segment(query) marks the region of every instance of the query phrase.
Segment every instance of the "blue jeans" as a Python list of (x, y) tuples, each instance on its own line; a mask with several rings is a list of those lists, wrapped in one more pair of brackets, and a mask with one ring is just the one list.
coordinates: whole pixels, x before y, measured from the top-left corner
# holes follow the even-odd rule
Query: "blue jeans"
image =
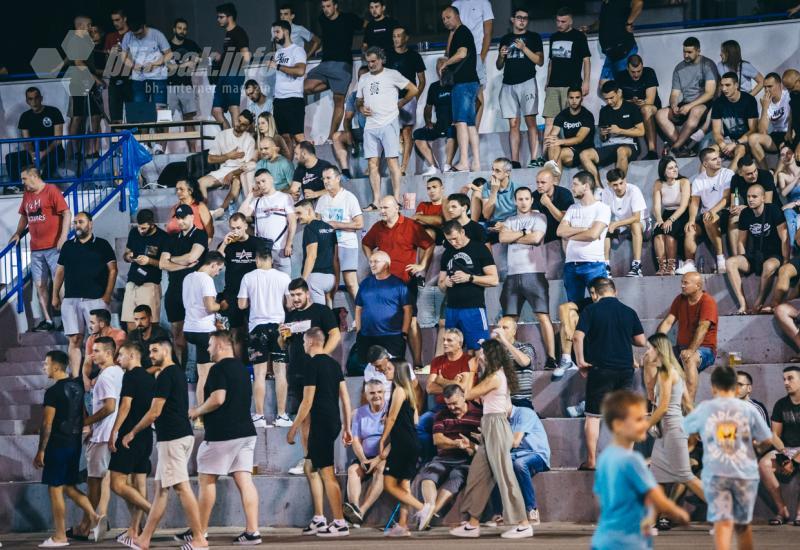
[(444, 405), (436, 404), (433, 409), (424, 413), (420, 417), (416, 428), (420, 447), (420, 457), (424, 463), (428, 461), (435, 455), (436, 450), (433, 443), (432, 432), (435, 417), (438, 412), (444, 409)]
[(532, 476), (538, 473), (544, 472), (550, 470), (542, 457), (533, 451), (527, 450), (514, 450), (512, 454), (513, 467), (523, 498), (527, 512), (537, 508), (535, 492), (532, 481)]
[(631, 50), (629, 50), (625, 56), (617, 60), (613, 60), (609, 57), (605, 55), (604, 63), (601, 72), (600, 80), (613, 80), (616, 74), (625, 71), (627, 68), (628, 59), (633, 55), (638, 53), (638, 45), (634, 44)]
[[(787, 209), (783, 211), (787, 223), (787, 227), (789, 238), (792, 244), (792, 248), (796, 250), (797, 246), (794, 239), (796, 233), (798, 229), (798, 216), (800, 216), (794, 208), (790, 209)], [(800, 185), (794, 187), (784, 201), (786, 203), (800, 200)]]
[(451, 97), (452, 113), (452, 119), (454, 123), (465, 123), (469, 126), (475, 126), (476, 116), (476, 99), (479, 86), (479, 82), (472, 82), (468, 83), (460, 83), (453, 86)]
[(166, 80), (155, 80), (149, 79), (143, 81), (131, 80), (132, 102), (145, 102), (154, 103), (160, 105), (167, 105), (167, 87)]
[(604, 262), (565, 262), (563, 278), (568, 301), (570, 302), (577, 303), (585, 297), (586, 290), (591, 282), (595, 278), (607, 276), (606, 266)]

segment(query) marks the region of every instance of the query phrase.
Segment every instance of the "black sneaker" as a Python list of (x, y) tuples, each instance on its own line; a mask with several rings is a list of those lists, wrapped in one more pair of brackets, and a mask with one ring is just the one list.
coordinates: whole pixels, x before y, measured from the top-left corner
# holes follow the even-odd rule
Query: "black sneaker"
[(262, 544), (261, 534), (257, 531), (253, 533), (249, 533), (245, 531), (233, 540), (233, 545), (257, 545)]
[(658, 160), (659, 157), (655, 151), (649, 151), (643, 158), (643, 160)]
[(516, 161), (511, 161), (512, 167), (512, 169), (520, 169), (521, 167), (521, 166), (520, 162)]
[(671, 521), (667, 518), (663, 517), (657, 521), (656, 525), (656, 529), (659, 531), (667, 531), (671, 529), (672, 527)]
[(44, 320), (38, 324), (33, 330), (33, 332), (51, 332), (55, 330), (55, 325), (50, 321)]
[[(187, 529), (186, 531), (173, 535), (173, 540), (180, 542), (192, 542), (193, 538), (193, 534), (191, 529)], [(208, 537), (208, 533), (205, 533), (204, 537)]]
[(343, 507), (344, 516), (347, 521), (354, 525), (361, 525), (363, 522), (363, 515), (357, 505), (352, 503), (346, 502)]
[(643, 275), (641, 266), (641, 262), (632, 262), (631, 267), (626, 276), (629, 277), (642, 277)]
[(342, 525), (338, 525), (334, 522), (332, 522), (325, 527), (326, 528), (321, 529), (316, 532), (316, 536), (326, 538), (330, 538), (347, 536), (350, 534), (349, 529), (346, 523)]
[(327, 525), (326, 521), (315, 522), (312, 520), (310, 524), (302, 530), (302, 535), (315, 535), (321, 530), (326, 529)]
[(554, 370), (558, 367), (558, 363), (555, 358), (551, 357), (548, 357), (544, 365), (544, 369), (547, 370)]

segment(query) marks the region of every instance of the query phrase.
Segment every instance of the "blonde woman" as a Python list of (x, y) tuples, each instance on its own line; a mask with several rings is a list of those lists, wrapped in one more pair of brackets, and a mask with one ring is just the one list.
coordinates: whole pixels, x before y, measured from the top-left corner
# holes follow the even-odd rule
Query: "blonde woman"
[(293, 158), (293, 152), (288, 146), (282, 136), (278, 134), (275, 120), (271, 113), (267, 112), (260, 113), (257, 119), (255, 136), (256, 142), (256, 150), (258, 150), (259, 144), (261, 137), (271, 137), (280, 150), (280, 154), (291, 161)]
[(655, 183), (653, 190), (653, 207), (652, 211), (655, 218), (654, 243), (655, 252), (659, 268), (656, 275), (674, 275), (677, 264), (677, 256), (679, 248), (683, 245), (684, 228), (688, 220), (688, 212), (691, 190), (691, 185), (688, 179), (680, 175), (676, 160), (670, 156), (665, 156), (659, 161), (658, 170), (659, 179)]
[[(685, 484), (696, 495), (705, 501), (701, 482), (691, 471), (688, 443), (688, 436), (683, 429), (683, 404), (688, 396), (685, 391), (686, 386), (683, 371), (673, 351), (671, 342), (665, 334), (657, 333), (649, 338), (644, 362), (650, 370), (645, 372), (645, 379), (650, 399), (656, 406), (650, 417), (650, 433), (656, 438), (651, 457), (651, 470), (657, 482), (662, 484), (673, 483)], [(672, 526), (666, 517), (661, 517), (657, 524), (659, 529), (668, 529)]]

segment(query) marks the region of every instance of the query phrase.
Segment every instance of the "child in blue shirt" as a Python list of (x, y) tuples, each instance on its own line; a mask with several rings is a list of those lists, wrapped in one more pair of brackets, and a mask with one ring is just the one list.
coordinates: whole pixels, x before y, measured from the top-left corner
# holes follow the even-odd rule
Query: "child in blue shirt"
[(638, 550), (652, 548), (651, 530), (656, 516), (648, 509), (652, 507), (659, 512), (671, 516), (677, 523), (688, 523), (689, 517), (687, 512), (669, 500), (648, 469), (641, 454), (633, 450), (633, 445), (646, 439), (648, 424), (646, 402), (643, 397), (626, 390), (620, 390), (607, 395), (602, 404), (603, 418), (613, 434), (613, 442), (600, 454), (595, 475), (594, 492), (600, 504), (600, 518), (592, 540), (592, 550)]
[(701, 477), (708, 508), (707, 519), (714, 524), (715, 548), (730, 548), (734, 529), (737, 534), (739, 548), (753, 548), (751, 522), (759, 484), (758, 464), (753, 442), (758, 446), (769, 446), (773, 434), (755, 407), (736, 397), (737, 377), (735, 370), (726, 366), (715, 367), (711, 375), (713, 399), (701, 403), (684, 420), (685, 431), (689, 434), (699, 434), (704, 444), (703, 465)]

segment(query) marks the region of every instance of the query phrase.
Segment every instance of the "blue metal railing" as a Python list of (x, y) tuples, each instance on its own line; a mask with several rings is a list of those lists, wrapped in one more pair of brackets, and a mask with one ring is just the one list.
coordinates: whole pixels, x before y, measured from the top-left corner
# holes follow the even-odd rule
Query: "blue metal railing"
[[(138, 186), (138, 170), (130, 158), (130, 148), (138, 145), (130, 131), (111, 134), (93, 134), (77, 136), (61, 136), (53, 138), (37, 138), (0, 140), (0, 158), (5, 159), (7, 154), (23, 152), (32, 153), (29, 164), (43, 170), (59, 170), (45, 180), (63, 189), (63, 193), (73, 215), (84, 210), (94, 215), (114, 199), (119, 197), (118, 207), (121, 212), (127, 209), (127, 189)], [(11, 242), (0, 251), (0, 306), (17, 297), (17, 312), (24, 312), (23, 289), (30, 276), (30, 236), (27, 228), (16, 243)], [(78, 150), (86, 144), (86, 140), (94, 140), (99, 146), (97, 153), (89, 158), (80, 158), (72, 162), (56, 163), (49, 169), (40, 153), (55, 139), (66, 149)], [(7, 160), (1, 186), (19, 185), (19, 173), (8, 174)]]

